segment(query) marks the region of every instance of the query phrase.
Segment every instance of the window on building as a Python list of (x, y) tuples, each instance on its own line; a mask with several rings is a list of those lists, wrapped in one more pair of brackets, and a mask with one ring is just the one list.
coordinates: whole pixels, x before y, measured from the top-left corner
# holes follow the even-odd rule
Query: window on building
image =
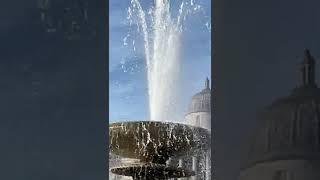
[(284, 170), (278, 170), (277, 172), (276, 170), (273, 180), (291, 180), (289, 175), (288, 171)]
[(200, 126), (201, 125), (200, 122), (200, 115), (197, 115), (196, 118), (196, 126)]

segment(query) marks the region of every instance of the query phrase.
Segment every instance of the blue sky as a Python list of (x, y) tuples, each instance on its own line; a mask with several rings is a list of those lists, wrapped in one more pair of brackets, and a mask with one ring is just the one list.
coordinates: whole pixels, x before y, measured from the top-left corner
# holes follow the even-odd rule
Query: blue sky
[[(110, 26), (109, 43), (109, 103), (109, 116), (110, 122), (126, 121), (131, 120), (144, 120), (148, 119), (148, 110), (147, 87), (145, 61), (143, 48), (138, 48), (142, 46), (142, 36), (135, 32), (133, 28), (128, 25), (127, 18), (127, 9), (130, 5), (130, 0), (110, 0), (109, 11)], [(205, 14), (196, 14), (188, 17), (185, 24), (185, 29), (182, 35), (182, 49), (181, 54), (183, 85), (184, 90), (182, 94), (185, 107), (181, 107), (186, 110), (191, 98), (193, 94), (199, 91), (203, 88), (205, 78), (211, 76), (211, 34), (205, 24), (210, 21), (211, 7), (210, 0), (194, 1), (204, 9)], [(129, 32), (134, 36), (136, 44), (136, 51), (130, 46), (124, 46), (123, 40)], [(140, 0), (142, 6), (146, 11), (154, 1), (149, 0)], [(177, 3), (179, 0), (171, 2)]]

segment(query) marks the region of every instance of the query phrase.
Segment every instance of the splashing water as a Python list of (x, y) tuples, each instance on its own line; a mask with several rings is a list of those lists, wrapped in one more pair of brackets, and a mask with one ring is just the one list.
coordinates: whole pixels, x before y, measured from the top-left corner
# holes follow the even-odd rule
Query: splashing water
[[(159, 121), (179, 118), (177, 115), (177, 109), (179, 105), (180, 84), (181, 76), (180, 70), (181, 60), (180, 55), (181, 39), (184, 28), (183, 25), (188, 15), (204, 10), (200, 6), (195, 3), (194, 0), (184, 1), (182, 0), (175, 16), (173, 14), (169, 0), (155, 0), (153, 6), (148, 11), (144, 11), (139, 1), (140, 0), (131, 0), (128, 10), (128, 19), (130, 25), (137, 25), (138, 31), (142, 33), (143, 39), (144, 51), (147, 68), (148, 92), (149, 103), (150, 119)], [(124, 44), (127, 45), (127, 40), (131, 35), (127, 35), (124, 39)], [(135, 40), (133, 40), (132, 43), (135, 51)]]

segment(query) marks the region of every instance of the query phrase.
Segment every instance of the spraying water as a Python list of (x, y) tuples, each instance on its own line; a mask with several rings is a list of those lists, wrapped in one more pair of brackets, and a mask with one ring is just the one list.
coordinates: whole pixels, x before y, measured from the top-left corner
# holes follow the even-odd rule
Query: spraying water
[[(142, 33), (143, 37), (144, 52), (147, 66), (148, 94), (149, 102), (150, 119), (159, 121), (163, 120), (180, 119), (177, 115), (177, 110), (179, 107), (180, 82), (181, 76), (181, 60), (180, 55), (181, 39), (184, 28), (183, 25), (188, 15), (202, 10), (200, 6), (195, 4), (194, 0), (188, 1), (181, 1), (178, 7), (179, 7), (177, 12), (174, 16), (169, 0), (155, 0), (153, 6), (147, 11), (143, 10), (139, 0), (131, 0), (130, 6), (128, 9), (128, 18), (130, 25), (137, 25), (138, 31)], [(136, 41), (133, 40), (133, 46)]]

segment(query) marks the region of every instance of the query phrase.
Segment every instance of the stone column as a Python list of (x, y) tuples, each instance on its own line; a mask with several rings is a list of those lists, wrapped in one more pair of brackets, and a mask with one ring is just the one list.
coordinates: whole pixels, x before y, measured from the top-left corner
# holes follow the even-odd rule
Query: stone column
[(192, 169), (195, 173), (195, 176), (190, 179), (194, 180), (197, 180), (198, 178), (198, 172), (199, 174), (198, 169), (198, 157), (194, 156), (193, 158), (192, 156)]
[(182, 168), (184, 167), (184, 164), (183, 159), (179, 159), (179, 161), (178, 166)]
[(206, 164), (205, 169), (206, 167), (206, 180), (211, 180), (211, 150), (209, 150), (206, 154), (206, 158), (205, 160)]

